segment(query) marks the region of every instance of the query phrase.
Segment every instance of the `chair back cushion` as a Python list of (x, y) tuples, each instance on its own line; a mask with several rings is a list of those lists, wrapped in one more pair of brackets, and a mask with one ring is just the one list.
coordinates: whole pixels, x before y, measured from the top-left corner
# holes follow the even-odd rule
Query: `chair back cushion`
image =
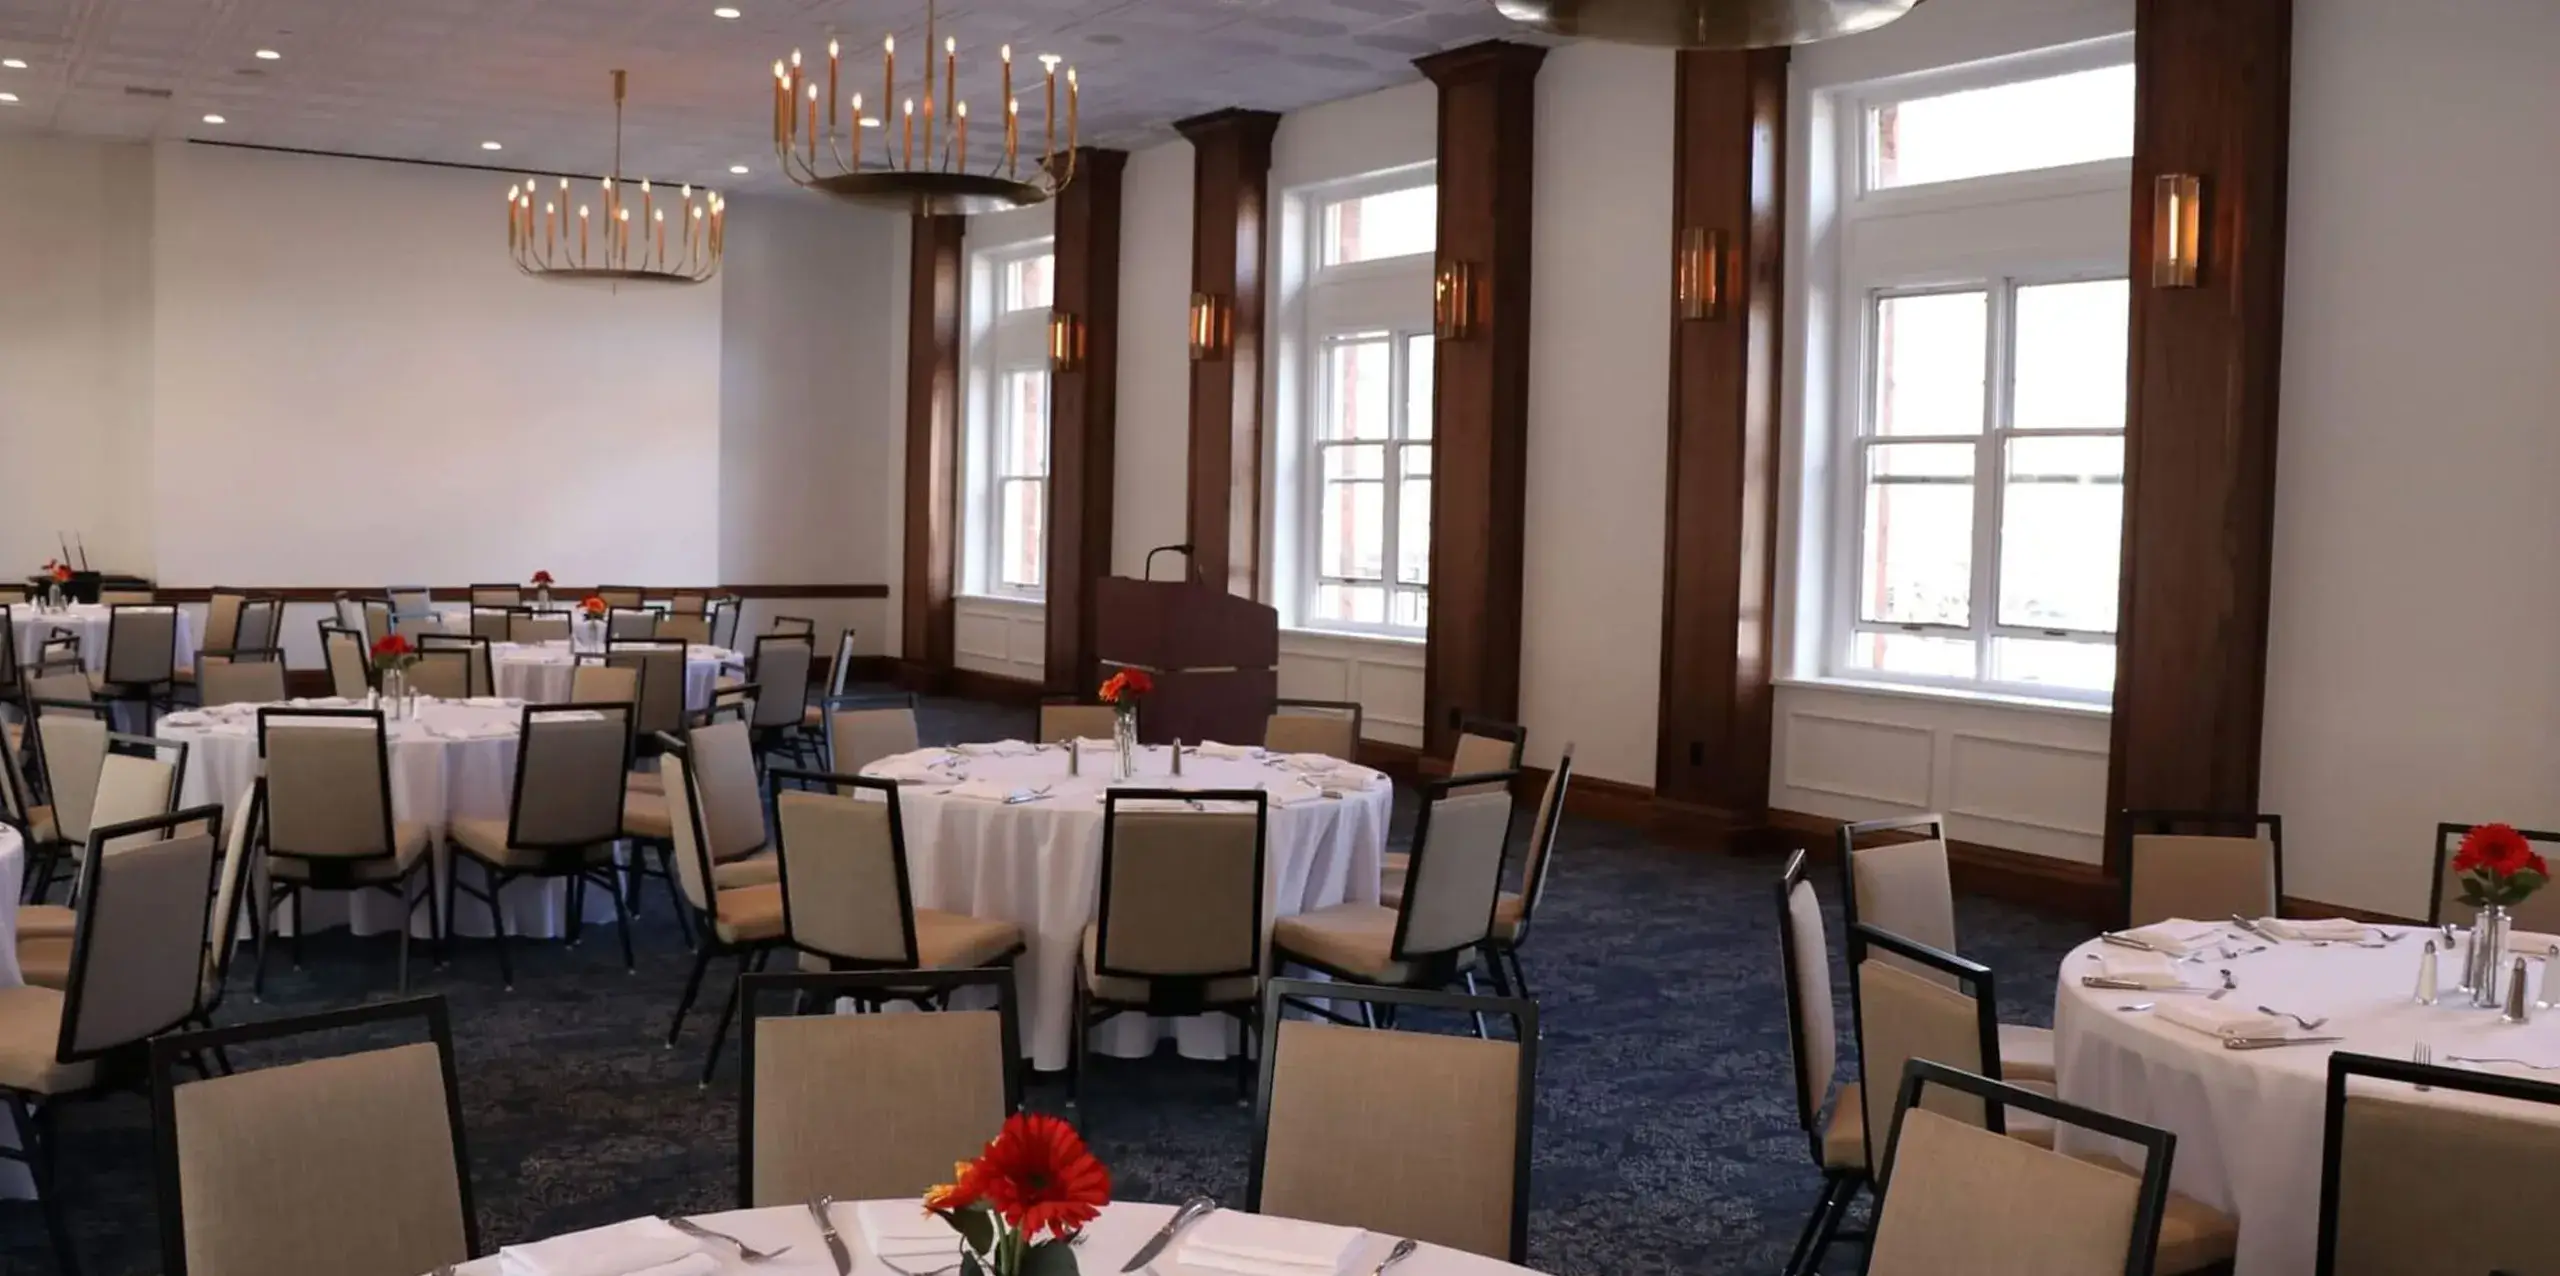
[(619, 705), (605, 708), (527, 713), (520, 743), (517, 789), (510, 834), (512, 844), (532, 848), (592, 847), (609, 844), (621, 837), (629, 742), (628, 711)]
[(580, 663), (572, 671), (570, 699), (579, 704), (637, 704), (639, 691), (639, 672), (637, 668), (623, 665)]
[(70, 710), (42, 709), (36, 725), (45, 775), (49, 785), (57, 830), (64, 839), (83, 844), (88, 838), (107, 753), (107, 722), (95, 713)]
[(368, 650), (365, 639), (356, 632), (341, 628), (323, 630), (324, 656), (332, 682), (332, 692), (336, 697), (361, 700), (368, 689)]
[(522, 603), (522, 589), (516, 586), (493, 586), (475, 585), (469, 589), (469, 600), (473, 607), (513, 607)]
[[(77, 653), (75, 649), (69, 654), (68, 663), (54, 672), (30, 674), (24, 679), (26, 694), (30, 699), (78, 702), (93, 702), (96, 697), (87, 675), (77, 664)], [(76, 640), (66, 639), (65, 642), (76, 644)]]
[[(2071, 1158), (1940, 1115), (1924, 1107), (1907, 1112), (1898, 1139), (1892, 1186), (1883, 1201), (1867, 1271), (1874, 1276), (2119, 1276), (2127, 1270), (2143, 1180), (2136, 1175)], [(1875, 1072), (1875, 1089), (1888, 1095), (1899, 1088)]]
[(390, 797), (384, 782), (383, 736), (380, 721), (307, 720), (299, 724), (277, 717), (266, 728), (267, 777), (269, 786), (268, 845), (271, 852), (303, 857), (390, 855)]
[(2130, 838), (2129, 926), (2141, 926), (2172, 918), (2215, 920), (2235, 914), (2251, 917), (2273, 916), (2277, 911), (2274, 843), (2262, 837), (2138, 834)]
[(453, 701), (473, 695), (469, 652), (449, 649), (435, 649), (422, 652), (406, 672), (406, 681), (413, 692)]
[(661, 758), (661, 783), (670, 824), (676, 882), (688, 903), (697, 910), (709, 912), (712, 902), (710, 870), (705, 861), (706, 850), (697, 831), (698, 815), (697, 788), (689, 765), (683, 756), (671, 751)]
[[(1874, 1080), (1862, 1088), (1871, 1169), (1881, 1168), (1883, 1132), (1890, 1130), (1904, 1064), (1913, 1059), (1923, 1059), (1977, 1075), (1987, 1075), (1981, 1049), (1982, 1008), (1975, 998), (1911, 971), (1897, 956), (1871, 951), (1855, 968), (1862, 1076)], [(1922, 1101), (1926, 1108), (1977, 1126), (1984, 1124), (1982, 1099), (1947, 1087), (1927, 1087)]]
[(1422, 842), (1415, 847), (1403, 901), (1402, 946), (1395, 954), (1396, 960), (1457, 950), (1482, 941), (1490, 934), (1494, 905), (1499, 892), (1513, 799), (1505, 788), (1494, 784), (1485, 791), (1440, 796), (1429, 804), (1423, 818)]
[(1042, 704), (1039, 713), (1039, 737), (1041, 743), (1057, 743), (1077, 739), (1113, 739), (1117, 710), (1107, 705)]
[(569, 640), (572, 623), (566, 614), (517, 612), (510, 615), (506, 638), (515, 643), (537, 643)]
[[(1931, 838), (1858, 847), (1851, 851), (1850, 887), (1855, 893), (1853, 918), (1941, 951), (1957, 952), (1948, 855), (1944, 840)], [(1883, 961), (1938, 980), (1947, 977), (1891, 954), (1879, 954)]]
[(658, 614), (654, 611), (635, 606), (617, 606), (608, 614), (607, 635), (609, 639), (649, 639), (657, 636)]
[(831, 770), (839, 774), (859, 774), (863, 768), (883, 758), (917, 750), (921, 743), (915, 710), (906, 706), (873, 708), (831, 708), (828, 714), (828, 734)]
[(2560, 1183), (2560, 1110), (2516, 1101), (2460, 1096), (2475, 1107), (2413, 1099), (2397, 1084), (2350, 1076), (2338, 1127), (2338, 1198), (2335, 1214), (2335, 1276), (2380, 1276), (2419, 1272), (2551, 1272), (2555, 1252), (2551, 1220), (2510, 1192), (2518, 1186)]
[(1798, 880), (1785, 899), (1784, 940), (1788, 947), (1784, 960), (1790, 978), (1788, 1012), (1794, 1016), (1802, 1050), (1796, 1061), (1803, 1089), (1802, 1112), (1811, 1126), (1830, 1090), (1838, 1065), (1838, 1041), (1825, 922), (1812, 882)]
[(176, 1168), (189, 1276), (268, 1276), (284, 1272), (331, 1273), (335, 1276), (415, 1276), (470, 1259), (441, 1059), (435, 1044), (422, 1042), (182, 1083), (172, 1093), (178, 1162)]
[(1568, 742), (1542, 791), (1530, 831), (1523, 876), (1524, 920), (1533, 915), (1541, 898), (1552, 863), (1552, 856), (1561, 828), (1562, 806), (1573, 769), (1575, 746)]
[(909, 929), (897, 871), (902, 853), (894, 838), (890, 803), (867, 791), (839, 795), (787, 789), (776, 797), (786, 912), (792, 944), (810, 952), (863, 962), (912, 967), (919, 957), (909, 946)]
[(512, 641), (510, 629), (510, 615), (506, 608), (514, 605), (510, 603), (492, 607), (475, 603), (470, 616), (469, 632), (472, 636), (486, 638), (494, 642)]
[(1116, 808), (1111, 811), (1096, 964), (1113, 975), (1195, 977), (1253, 975), (1261, 971), (1259, 897), (1262, 863), (1258, 820), (1252, 808), (1197, 811)]
[(255, 785), (241, 792), (226, 810), (223, 851), (215, 882), (215, 893), (208, 921), (208, 949), (213, 971), (227, 968), (231, 938), (240, 912), (238, 896), (249, 865), (256, 823), (263, 817), (263, 797)]
[(1264, 747), (1277, 752), (1304, 754), (1319, 754), (1347, 762), (1357, 762), (1356, 724), (1348, 714), (1284, 710), (1271, 715), (1267, 720)]
[[(156, 755), (147, 757), (124, 753), (112, 753), (105, 757), (99, 773), (97, 795), (89, 818), (92, 832), (127, 822), (166, 815), (176, 810), (178, 773), (176, 763)], [(109, 852), (144, 841), (159, 840), (157, 834), (131, 834), (106, 845)]]
[(750, 679), (759, 689), (754, 705), (754, 725), (767, 728), (797, 725), (802, 720), (814, 655), (808, 638), (778, 638), (769, 636), (758, 639)]
[(242, 607), (232, 647), (276, 648), (282, 617), (281, 605), (276, 599), (263, 597), (247, 600)]
[(198, 669), (199, 691), (202, 704), (207, 707), (238, 703), (273, 703), (287, 698), (285, 667), (279, 660), (216, 660), (200, 662)]
[(683, 730), (686, 713), (687, 652), (681, 642), (642, 647), (619, 647), (608, 654), (607, 665), (631, 669), (635, 673), (636, 691), (634, 729), (643, 732), (675, 734)]
[(156, 604), (145, 606), (117, 606), (111, 613), (105, 679), (110, 683), (151, 683), (168, 681), (174, 673), (177, 611), (173, 605)]
[(1517, 1142), (1518, 1048), (1514, 1042), (1413, 1032), (1373, 1030), (1290, 1019), (1275, 1026), (1260, 1211), (1407, 1237), (1498, 1259), (1509, 1259)]
[(91, 856), (82, 873), (83, 890), (95, 892), (80, 942), (86, 953), (72, 973), (60, 1043), (63, 1057), (84, 1056), (135, 1043), (177, 1026), (195, 1010), (200, 992), (216, 846), (210, 833), (121, 847), (113, 854)]
[(725, 861), (759, 851), (769, 842), (750, 733), (745, 723), (726, 721), (695, 728), (687, 738), (710, 856), (716, 861)]
[(208, 596), (205, 625), (200, 644), (204, 648), (221, 650), (237, 646), (243, 609), (246, 600), (244, 595), (228, 591), (215, 591)]
[(701, 614), (678, 612), (661, 617), (657, 622), (655, 635), (659, 640), (684, 642), (689, 644), (708, 645), (711, 641), (711, 632), (708, 618)]
[(749, 1206), (794, 1205), (825, 1193), (841, 1200), (917, 1199), (929, 1187), (950, 1181), (953, 1164), (974, 1157), (1000, 1129), (1007, 1111), (1001, 1021), (995, 1010), (755, 1018), (754, 1025)]

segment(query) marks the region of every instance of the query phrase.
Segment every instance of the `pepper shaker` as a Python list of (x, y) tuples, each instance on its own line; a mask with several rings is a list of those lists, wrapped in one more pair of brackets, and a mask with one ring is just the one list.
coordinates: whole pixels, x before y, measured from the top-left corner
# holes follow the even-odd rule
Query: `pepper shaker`
[(2438, 979), (2439, 963), (2437, 942), (2431, 939), (2426, 942), (2422, 951), (2418, 972), (2416, 988), (2413, 999), (2416, 1004), (2432, 1006), (2439, 1003)]

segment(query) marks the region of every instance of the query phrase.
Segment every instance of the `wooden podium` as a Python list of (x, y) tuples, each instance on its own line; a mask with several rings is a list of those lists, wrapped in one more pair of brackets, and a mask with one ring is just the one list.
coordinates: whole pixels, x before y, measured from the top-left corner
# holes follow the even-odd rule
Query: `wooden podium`
[(1151, 675), (1156, 687), (1139, 708), (1139, 736), (1148, 743), (1213, 741), (1247, 745), (1260, 743), (1276, 699), (1277, 617), (1275, 609), (1228, 593), (1223, 587), (1185, 581), (1151, 581), (1112, 576), (1096, 583), (1097, 654), (1104, 678), (1118, 668), (1136, 668)]

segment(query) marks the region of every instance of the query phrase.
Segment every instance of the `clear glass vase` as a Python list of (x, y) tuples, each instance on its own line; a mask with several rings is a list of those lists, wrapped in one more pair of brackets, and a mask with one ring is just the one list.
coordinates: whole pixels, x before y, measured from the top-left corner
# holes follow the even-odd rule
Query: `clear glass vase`
[(1115, 779), (1125, 781), (1134, 777), (1137, 742), (1134, 708), (1121, 708), (1115, 713), (1114, 728), (1115, 760)]
[(403, 720), (407, 715), (408, 694), (405, 670), (397, 667), (383, 669), (380, 675), (380, 693), (381, 707), (388, 720)]
[(2512, 920), (2505, 905), (2484, 905), (2476, 912), (2466, 963), (2472, 1005), (2481, 1008), (2500, 1008), (2503, 1004), (2503, 990), (2508, 973), (2504, 964)]

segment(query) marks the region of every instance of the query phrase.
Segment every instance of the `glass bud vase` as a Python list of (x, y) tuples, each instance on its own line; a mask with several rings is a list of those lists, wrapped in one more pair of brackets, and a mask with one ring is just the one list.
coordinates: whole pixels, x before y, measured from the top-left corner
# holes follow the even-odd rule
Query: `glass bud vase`
[(2503, 1004), (2503, 988), (2507, 973), (2503, 966), (2512, 920), (2505, 905), (2483, 905), (2476, 914), (2466, 961), (2473, 1007), (2498, 1008)]
[(1115, 713), (1114, 728), (1115, 760), (1115, 779), (1125, 781), (1134, 777), (1137, 742), (1134, 708), (1121, 708)]
[(394, 667), (383, 670), (380, 676), (380, 689), (382, 708), (387, 719), (400, 720), (406, 716), (404, 710), (407, 698), (405, 670)]

